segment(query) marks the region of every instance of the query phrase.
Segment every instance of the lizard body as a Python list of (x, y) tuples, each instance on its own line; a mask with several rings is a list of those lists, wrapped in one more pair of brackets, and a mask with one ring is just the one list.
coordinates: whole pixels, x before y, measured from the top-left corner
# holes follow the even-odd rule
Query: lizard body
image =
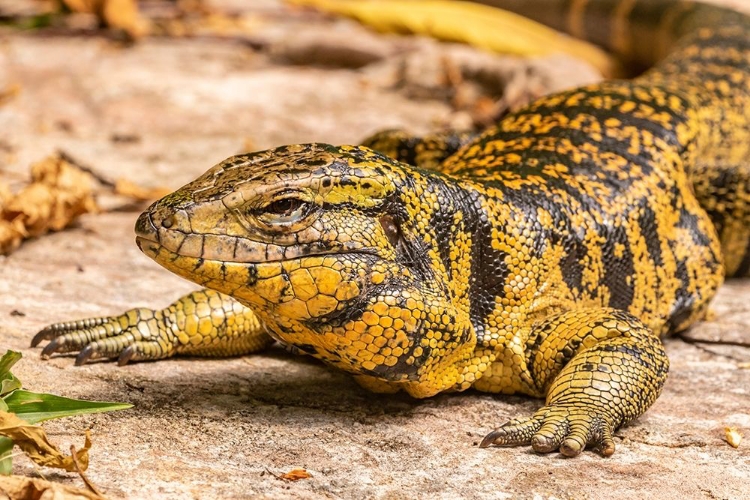
[[(441, 134), (418, 142), (397, 131), (380, 134), (366, 141), (367, 146), (293, 145), (229, 158), (186, 186), (153, 204), (136, 222), (139, 248), (164, 267), (205, 287), (161, 311), (132, 310), (119, 317), (55, 324), (39, 332), (32, 344), (52, 338), (42, 354), (82, 350), (77, 362), (100, 356), (119, 357), (120, 361), (164, 358), (174, 354), (225, 355), (258, 351), (276, 339), (353, 374), (362, 385), (377, 392), (405, 391), (417, 398), (473, 388), (494, 393), (519, 393), (546, 398), (546, 404), (531, 417), (510, 422), (489, 434), (481, 444), (531, 444), (538, 451), (560, 450), (571, 457), (591, 445), (607, 456), (614, 451), (613, 430), (644, 412), (659, 396), (669, 365), (659, 337), (686, 328), (701, 318), (725, 275), (747, 275), (750, 270), (750, 169), (746, 168), (750, 143), (750, 19), (732, 11), (697, 3), (623, 0), (543, 2), (566, 13), (561, 27), (609, 47), (635, 63), (657, 65), (634, 80), (609, 81), (543, 97), (477, 136)], [(601, 13), (615, 29), (584, 31)]]

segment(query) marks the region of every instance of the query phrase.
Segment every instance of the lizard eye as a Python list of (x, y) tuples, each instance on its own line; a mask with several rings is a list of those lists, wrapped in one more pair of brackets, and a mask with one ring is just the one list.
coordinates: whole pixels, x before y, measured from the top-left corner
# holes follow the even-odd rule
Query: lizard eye
[(287, 198), (285, 199), (275, 201), (265, 207), (263, 211), (267, 214), (280, 217), (289, 217), (301, 209), (304, 204), (301, 200), (293, 198)]
[(293, 193), (286, 196), (272, 201), (266, 205), (256, 210), (255, 215), (262, 223), (269, 225), (283, 225), (292, 224), (300, 221), (310, 214), (313, 207), (311, 203), (297, 197)]

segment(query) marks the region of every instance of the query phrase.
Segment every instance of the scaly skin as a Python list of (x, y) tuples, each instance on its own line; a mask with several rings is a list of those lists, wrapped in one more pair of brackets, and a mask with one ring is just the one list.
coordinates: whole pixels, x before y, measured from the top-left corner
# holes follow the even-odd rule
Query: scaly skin
[[(645, 51), (636, 43), (645, 28), (655, 46), (672, 46), (666, 59), (635, 80), (605, 82), (545, 97), (506, 118), (476, 138), (438, 134), (420, 142), (396, 131), (378, 135), (366, 143), (395, 157), (386, 156), (364, 146), (295, 145), (229, 158), (193, 182), (152, 205), (135, 224), (140, 248), (164, 267), (215, 292), (196, 292), (163, 311), (138, 310), (116, 318), (46, 328), (32, 342), (53, 339), (42, 354), (81, 349), (79, 364), (94, 356), (152, 360), (181, 352), (210, 355), (257, 351), (273, 338), (354, 374), (362, 385), (377, 392), (405, 391), (416, 397), (468, 389), (546, 397), (546, 404), (531, 417), (512, 421), (487, 435), (482, 446), (530, 444), (540, 453), (556, 450), (573, 457), (589, 446), (611, 455), (614, 429), (643, 413), (657, 399), (667, 375), (668, 362), (659, 336), (684, 329), (701, 318), (726, 273), (745, 276), (750, 268), (749, 171), (744, 167), (750, 145), (750, 20), (731, 11), (695, 4), (626, 0), (619, 2), (548, 2), (552, 6), (569, 5), (568, 26), (580, 31), (587, 16), (607, 11), (613, 18), (612, 40), (599, 40), (639, 63), (660, 55), (658, 50)], [(638, 20), (646, 9), (662, 15), (656, 28)]]

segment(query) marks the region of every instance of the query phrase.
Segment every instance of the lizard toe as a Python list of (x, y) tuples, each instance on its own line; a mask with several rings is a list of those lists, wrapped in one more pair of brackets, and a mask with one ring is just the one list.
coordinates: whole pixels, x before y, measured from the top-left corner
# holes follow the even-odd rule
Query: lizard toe
[(30, 344), (31, 347), (35, 347), (45, 340), (52, 340), (65, 334), (77, 331), (83, 331), (96, 328), (111, 320), (111, 318), (101, 317), (95, 317), (76, 321), (55, 323), (47, 326), (40, 330), (33, 338)]
[(536, 415), (526, 418), (512, 420), (489, 433), (482, 441), (479, 446), (485, 448), (491, 445), (506, 446), (513, 446), (526, 445), (530, 444), (534, 434), (538, 431), (542, 424), (541, 416)]
[(536, 452), (546, 453), (559, 450), (562, 455), (569, 457), (575, 457), (587, 448), (597, 449), (603, 456), (610, 456), (614, 451), (614, 442), (612, 436), (613, 424), (608, 421), (605, 414), (595, 408), (560, 405), (550, 405), (546, 414), (544, 424), (532, 440), (532, 446)]
[(512, 420), (491, 432), (480, 442), (480, 447), (484, 448), (491, 445), (508, 446), (530, 445), (536, 453), (550, 453), (556, 451), (567, 457), (575, 457), (587, 448), (595, 449), (604, 456), (611, 456), (615, 450), (613, 436), (614, 424), (607, 419), (607, 415), (594, 408), (563, 405), (550, 405), (542, 408), (531, 417)]
[(155, 340), (136, 340), (130, 344), (121, 351), (117, 360), (118, 366), (123, 366), (132, 361), (153, 360), (163, 358), (169, 352), (162, 342)]
[(531, 447), (538, 453), (549, 453), (557, 450), (565, 438), (567, 431), (567, 422), (558, 419), (553, 421), (545, 421), (545, 422), (531, 440)]
[(122, 334), (93, 341), (82, 348), (76, 358), (75, 365), (80, 366), (91, 360), (101, 358), (118, 358), (130, 346), (139, 340), (140, 335), (137, 328), (131, 327), (124, 331)]

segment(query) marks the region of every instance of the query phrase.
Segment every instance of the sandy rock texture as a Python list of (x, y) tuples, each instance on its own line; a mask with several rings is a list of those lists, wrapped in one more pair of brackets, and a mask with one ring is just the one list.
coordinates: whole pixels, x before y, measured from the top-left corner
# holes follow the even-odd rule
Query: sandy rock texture
[[(672, 370), (663, 395), (647, 414), (617, 433), (615, 455), (605, 460), (590, 451), (575, 459), (536, 455), (528, 449), (478, 449), (482, 435), (506, 420), (533, 412), (541, 401), (468, 392), (423, 400), (368, 394), (346, 375), (275, 348), (265, 354), (225, 360), (178, 359), (120, 367), (103, 361), (75, 368), (71, 357), (59, 356), (44, 362), (28, 344), (34, 333), (49, 322), (116, 313), (133, 306), (163, 307), (193, 287), (142, 256), (133, 243), (132, 226), (139, 212), (126, 209), (84, 217), (71, 229), (30, 241), (0, 263), (0, 347), (24, 352), (16, 372), (29, 389), (83, 398), (132, 402), (135, 408), (122, 412), (46, 422), (51, 437), (66, 450), (72, 442), (80, 446), (84, 429), (91, 428), (94, 440), (88, 477), (111, 498), (369, 498), (373, 499), (534, 498), (684, 498), (743, 499), (750, 495), (750, 351), (737, 347), (690, 345), (676, 339), (666, 340)], [(228, 155), (295, 142), (355, 143), (377, 129), (399, 127), (423, 131), (443, 125), (467, 124), (468, 116), (440, 99), (438, 62), (448, 47), (374, 35), (352, 23), (287, 9), (274, 0), (257, 2), (225, 2), (229, 9), (249, 5), (258, 22), (252, 43), (213, 39), (153, 38), (128, 47), (101, 37), (0, 32), (0, 89), (17, 83), (21, 93), (0, 109), (0, 176), (16, 185), (26, 180), (29, 164), (61, 148), (109, 179), (124, 177), (146, 186), (179, 187)], [(715, 302), (715, 319), (694, 327), (691, 337), (750, 341), (750, 280), (726, 283)], [(537, 62), (492, 57), (505, 85), (534, 69), (533, 85), (547, 90), (596, 79), (587, 66), (560, 57)], [(76, 476), (37, 468), (19, 457), (14, 472), (81, 485)], [(748, 437), (736, 450), (723, 440), (724, 426), (735, 426)], [(305, 468), (313, 477), (292, 483), (274, 477), (296, 468)], [(402, 84), (410, 71), (439, 90)], [(429, 60), (434, 66), (403, 70), (405, 59)], [(321, 52), (335, 61), (299, 64), (317, 58)], [(306, 54), (312, 39), (325, 47)], [(433, 54), (414, 57), (414, 49)]]

